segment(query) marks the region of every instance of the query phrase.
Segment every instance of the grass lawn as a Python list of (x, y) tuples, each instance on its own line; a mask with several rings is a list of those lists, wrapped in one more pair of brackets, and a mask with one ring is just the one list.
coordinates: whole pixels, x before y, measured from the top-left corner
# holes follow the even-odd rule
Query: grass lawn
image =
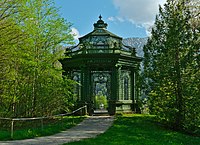
[[(54, 134), (72, 127), (81, 122), (85, 117), (71, 116), (73, 117), (65, 116), (67, 117), (63, 117), (63, 119), (59, 118), (44, 120), (44, 125), (42, 130), (41, 125), (41, 121), (36, 121), (16, 122), (14, 127), (14, 131), (13, 140), (15, 140), (31, 138), (43, 136), (46, 136)], [(11, 138), (10, 127), (8, 126), (4, 127), (0, 127), (0, 139), (1, 141), (6, 140), (11, 140)]]
[(104, 134), (102, 134), (97, 137), (92, 139), (87, 139), (82, 141), (69, 143), (66, 145), (200, 145), (200, 137), (195, 137), (187, 135), (163, 128), (163, 127), (158, 125), (154, 122), (153, 121), (154, 117), (153, 116), (143, 115), (125, 115), (117, 117), (116, 116), (116, 120), (114, 122), (113, 126), (107, 130)]

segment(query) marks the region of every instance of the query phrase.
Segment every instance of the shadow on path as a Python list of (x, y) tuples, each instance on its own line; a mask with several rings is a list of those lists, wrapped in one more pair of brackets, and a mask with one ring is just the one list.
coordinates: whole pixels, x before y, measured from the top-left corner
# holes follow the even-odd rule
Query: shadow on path
[(57, 134), (51, 136), (39, 137), (32, 139), (19, 140), (11, 141), (0, 141), (0, 145), (59, 145), (65, 143), (74, 141), (78, 141), (82, 139), (97, 137), (95, 136), (105, 132), (112, 124), (114, 119), (114, 117), (110, 116), (91, 116), (76, 126), (72, 128)]

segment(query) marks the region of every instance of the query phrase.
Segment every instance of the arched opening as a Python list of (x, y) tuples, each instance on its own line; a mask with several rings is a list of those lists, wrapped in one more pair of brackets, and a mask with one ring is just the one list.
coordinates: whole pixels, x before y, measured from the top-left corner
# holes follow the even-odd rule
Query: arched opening
[(109, 105), (108, 101), (110, 97), (110, 87), (111, 77), (110, 72), (106, 71), (92, 71), (92, 76), (91, 74), (92, 80), (91, 78), (92, 84), (91, 82), (93, 90), (92, 96), (93, 104), (94, 113), (97, 112), (107, 112), (108, 110)]

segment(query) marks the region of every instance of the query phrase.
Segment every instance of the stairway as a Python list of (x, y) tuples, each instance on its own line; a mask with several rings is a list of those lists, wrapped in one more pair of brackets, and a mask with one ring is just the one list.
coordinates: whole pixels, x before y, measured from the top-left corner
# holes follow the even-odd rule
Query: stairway
[(98, 110), (94, 110), (93, 116), (110, 116), (108, 112), (108, 110), (104, 109), (96, 109)]

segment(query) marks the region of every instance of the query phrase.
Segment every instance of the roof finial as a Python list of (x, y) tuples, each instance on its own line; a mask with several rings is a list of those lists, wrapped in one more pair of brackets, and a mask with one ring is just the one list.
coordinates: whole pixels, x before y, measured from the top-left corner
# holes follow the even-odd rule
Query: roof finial
[(94, 29), (102, 29), (102, 28), (106, 29), (107, 27), (107, 23), (104, 23), (103, 19), (102, 21), (102, 17), (103, 16), (99, 15), (99, 19), (96, 24), (95, 22), (94, 25)]
[(102, 17), (101, 14), (100, 14), (99, 18), (101, 21)]

